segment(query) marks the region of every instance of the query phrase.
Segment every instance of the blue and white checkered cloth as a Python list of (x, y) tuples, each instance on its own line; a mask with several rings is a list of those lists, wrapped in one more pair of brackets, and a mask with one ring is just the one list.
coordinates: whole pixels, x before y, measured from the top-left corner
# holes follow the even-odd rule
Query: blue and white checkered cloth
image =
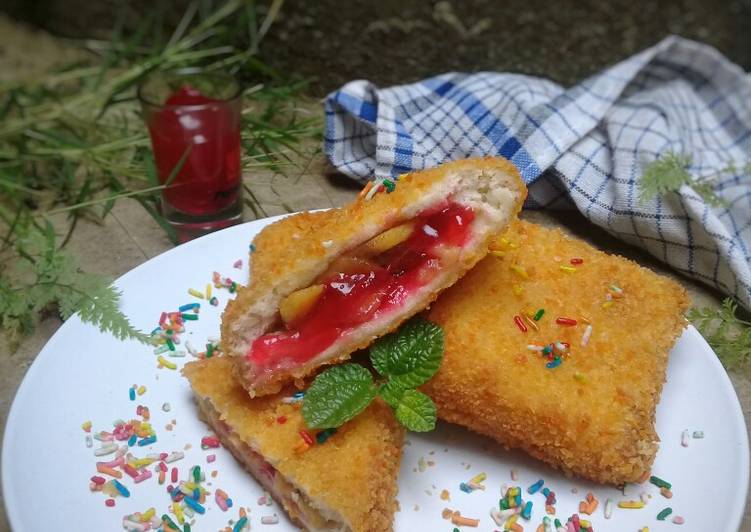
[[(643, 248), (681, 273), (722, 290), (751, 310), (751, 174), (742, 170), (751, 160), (751, 76), (706, 45), (671, 36), (660, 43), (568, 89), (546, 80), (522, 75), (484, 72), (475, 74), (448, 73), (413, 84), (381, 89), (366, 81), (352, 81), (326, 98), (325, 150), (336, 169), (362, 182), (375, 177), (390, 177), (464, 157), (499, 154), (515, 162), (529, 188), (528, 208), (577, 208), (587, 218), (620, 239)], [(640, 201), (638, 184), (646, 164), (670, 152), (691, 156), (690, 174), (700, 177), (714, 176), (714, 191), (728, 206), (712, 207), (689, 186), (647, 202)], [(738, 170), (721, 171), (732, 163)]]

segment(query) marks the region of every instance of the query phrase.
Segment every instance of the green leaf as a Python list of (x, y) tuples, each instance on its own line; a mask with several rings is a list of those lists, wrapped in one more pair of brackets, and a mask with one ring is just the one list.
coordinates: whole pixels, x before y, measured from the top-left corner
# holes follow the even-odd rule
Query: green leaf
[[(83, 292), (76, 289), (71, 289), (76, 295), (77, 303), (75, 307), (79, 314), (82, 321), (98, 326), (100, 330), (110, 333), (120, 340), (132, 339), (145, 343), (149, 342), (149, 336), (135, 328), (119, 308), (121, 293), (113, 288), (106, 280), (97, 276), (90, 279), (90, 288)], [(61, 312), (64, 308), (61, 301)]]
[(690, 157), (680, 154), (669, 152), (660, 158), (649, 163), (645, 168), (641, 179), (639, 183), (641, 201), (647, 201), (671, 191), (678, 191), (682, 185), (691, 183), (692, 179), (688, 171), (692, 161)]
[(151, 186), (158, 186), (160, 185), (155, 164), (154, 158), (151, 152), (147, 152), (144, 156), (143, 164), (146, 178), (148, 182)]
[(378, 392), (382, 399), (394, 409), (396, 409), (405, 391), (404, 387), (398, 383), (393, 381), (388, 381), (379, 388)]
[(381, 375), (390, 377), (391, 386), (400, 386), (404, 389), (416, 387), (428, 381), (436, 372), (440, 366), (443, 357), (444, 347), (444, 340), (442, 327), (421, 318), (415, 318), (401, 327), (398, 331), (383, 337), (375, 342), (370, 349), (370, 356), (374, 367)]
[(178, 174), (182, 168), (190, 153), (192, 149), (193, 145), (192, 143), (187, 145), (180, 158), (174, 167), (173, 167), (164, 183), (165, 188), (170, 187)]
[(416, 390), (410, 390), (404, 391), (398, 404), (395, 409), (396, 418), (409, 430), (415, 432), (426, 432), (434, 429), (436, 421), (436, 407), (432, 400), (426, 395)]
[(694, 191), (709, 205), (715, 207), (729, 207), (729, 202), (718, 196), (715, 192), (714, 187), (714, 183), (710, 182), (696, 182), (691, 184)]
[(345, 364), (330, 368), (317, 376), (306, 392), (303, 403), (302, 414), (307, 425), (311, 428), (336, 428), (356, 416), (364, 410), (376, 396), (377, 389), (373, 382), (371, 373), (365, 367), (355, 364)]
[(640, 194), (640, 201), (645, 202), (669, 192), (678, 192), (681, 186), (688, 185), (709, 205), (715, 207), (728, 207), (728, 202), (718, 196), (715, 192), (716, 179), (719, 174), (728, 173), (734, 174), (737, 170), (733, 161), (715, 175), (710, 175), (696, 178), (688, 172), (692, 160), (690, 156), (669, 152), (648, 164), (645, 168), (639, 184)]
[(714, 350), (720, 360), (727, 369), (742, 370), (748, 372), (751, 368), (751, 322), (742, 319), (737, 316), (738, 311), (736, 303), (730, 298), (726, 298), (719, 308), (709, 307), (693, 308), (688, 311), (686, 316), (696, 327)]
[(0, 324), (19, 330), (15, 323), (29, 323), (22, 333), (34, 326), (34, 315), (54, 302), (64, 320), (75, 312), (79, 312), (82, 321), (90, 323), (120, 339), (135, 339), (146, 343), (149, 336), (134, 327), (119, 308), (120, 293), (113, 288), (105, 277), (80, 271), (73, 257), (59, 251), (56, 247), (52, 225), (47, 223), (42, 232), (32, 233), (17, 243), (17, 250), (30, 258), (28, 269), (34, 281), (17, 289), (0, 277)]

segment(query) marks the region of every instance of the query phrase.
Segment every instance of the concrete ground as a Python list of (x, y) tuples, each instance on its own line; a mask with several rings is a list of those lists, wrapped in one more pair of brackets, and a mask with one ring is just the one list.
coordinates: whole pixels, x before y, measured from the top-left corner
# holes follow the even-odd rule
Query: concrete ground
[[(156, 224), (135, 201), (125, 200), (118, 203), (102, 227), (81, 221), (67, 249), (77, 256), (83, 269), (116, 277), (171, 247), (170, 243)], [(358, 188), (342, 177), (329, 174), (322, 157), (318, 156), (300, 173), (286, 177), (259, 171), (248, 173), (244, 178), (257, 197), (265, 214), (269, 216), (286, 212), (283, 203), (295, 211), (338, 206), (355, 197)], [(33, 32), (0, 16), (0, 81), (14, 74), (29, 75), (42, 71), (69, 53), (51, 37)], [(717, 305), (720, 300), (715, 293), (686, 279), (676, 276), (644, 253), (621, 243), (589, 223), (576, 213), (525, 212), (523, 216), (537, 222), (561, 227), (604, 250), (631, 258), (660, 272), (674, 277), (687, 288), (695, 305)], [(0, 440), (4, 432), (6, 416), (16, 390), (37, 353), (60, 325), (59, 318), (49, 317), (43, 320), (35, 333), (23, 341), (17, 352), (10, 354), (0, 338)], [(731, 374), (748, 425), (751, 420), (751, 379), (739, 374)], [(0, 503), (0, 531), (9, 530), (4, 508)], [(748, 505), (742, 530), (751, 530), (751, 516)], [(246, 220), (253, 219), (252, 213), (246, 211)]]

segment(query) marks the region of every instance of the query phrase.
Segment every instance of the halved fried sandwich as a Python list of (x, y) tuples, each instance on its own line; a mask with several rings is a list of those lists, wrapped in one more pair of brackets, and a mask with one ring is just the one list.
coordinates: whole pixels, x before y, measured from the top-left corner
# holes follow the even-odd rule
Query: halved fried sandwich
[(494, 251), (432, 305), (426, 317), (444, 328), (445, 354), (441, 369), (422, 389), (435, 400), (439, 417), (493, 438), (508, 448), (519, 448), (563, 471), (600, 482), (618, 485), (637, 481), (649, 472), (660, 442), (655, 430), (655, 412), (665, 378), (669, 351), (687, 323), (683, 315), (690, 301), (681, 285), (623, 258), (606, 254), (560, 231), (517, 220), (493, 246)]
[[(397, 479), (405, 430), (396, 421), (390, 408), (381, 401), (375, 401), (360, 415), (343, 426), (325, 440), (311, 430), (307, 432), (299, 408), (300, 404), (284, 400), (293, 395), (294, 389), (275, 395), (251, 399), (233, 377), (232, 361), (227, 357), (215, 357), (187, 364), (183, 370), (192, 387), (202, 414), (224, 445), (284, 509), (295, 524), (311, 532), (387, 532), (392, 530), (393, 515), (396, 509)], [(317, 442), (309, 446), (306, 438)]]
[(255, 240), (250, 282), (227, 307), (222, 318), (222, 345), (225, 352), (237, 359), (240, 379), (252, 397), (275, 392), (288, 381), (308, 375), (319, 366), (345, 360), (352, 352), (368, 345), (376, 338), (394, 330), (404, 321), (421, 310), (486, 255), (490, 237), (503, 229), (520, 209), (527, 191), (515, 167), (503, 158), (485, 158), (451, 162), (429, 170), (401, 176), (393, 192), (361, 198), (343, 208), (289, 217), (264, 229)]

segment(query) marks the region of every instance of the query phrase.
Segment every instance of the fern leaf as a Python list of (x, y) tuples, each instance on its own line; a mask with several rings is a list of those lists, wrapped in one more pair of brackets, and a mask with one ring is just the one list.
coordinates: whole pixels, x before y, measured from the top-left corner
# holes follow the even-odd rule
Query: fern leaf
[(707, 307), (690, 309), (686, 316), (697, 328), (715, 351), (721, 362), (729, 369), (743, 369), (748, 370), (751, 366), (751, 322), (740, 319), (737, 315), (737, 304), (730, 298), (726, 298), (720, 308)]
[(79, 292), (77, 308), (82, 321), (90, 323), (122, 340), (129, 339), (134, 339), (144, 343), (148, 343), (148, 336), (134, 327), (119, 308), (121, 293), (101, 280), (98, 280), (84, 292)]
[(639, 183), (640, 191), (640, 200), (647, 201), (671, 191), (676, 191), (684, 184), (689, 184), (691, 181), (691, 176), (688, 172), (691, 162), (691, 158), (684, 155), (668, 152), (667, 154), (649, 163), (645, 168), (641, 179)]
[[(661, 157), (649, 163), (645, 168), (639, 184), (640, 194), (640, 201), (645, 202), (669, 192), (677, 192), (682, 185), (689, 185), (705, 202), (714, 207), (727, 207), (727, 202), (716, 194), (714, 188), (715, 181), (711, 176), (700, 178), (694, 178), (688, 171), (692, 162), (691, 156), (669, 152)], [(735, 173), (735, 165), (731, 163), (723, 169), (719, 173), (728, 172)]]
[(121, 294), (113, 288), (105, 277), (82, 272), (73, 257), (59, 251), (56, 247), (52, 228), (48, 223), (41, 232), (32, 232), (17, 243), (19, 253), (25, 257), (29, 265), (12, 279), (0, 278), (0, 323), (12, 348), (16, 347), (20, 337), (33, 329), (39, 311), (55, 304), (63, 320), (67, 319), (76, 312), (80, 312), (81, 321), (90, 323), (120, 339), (133, 339), (146, 343), (149, 337), (134, 327), (119, 308)]

